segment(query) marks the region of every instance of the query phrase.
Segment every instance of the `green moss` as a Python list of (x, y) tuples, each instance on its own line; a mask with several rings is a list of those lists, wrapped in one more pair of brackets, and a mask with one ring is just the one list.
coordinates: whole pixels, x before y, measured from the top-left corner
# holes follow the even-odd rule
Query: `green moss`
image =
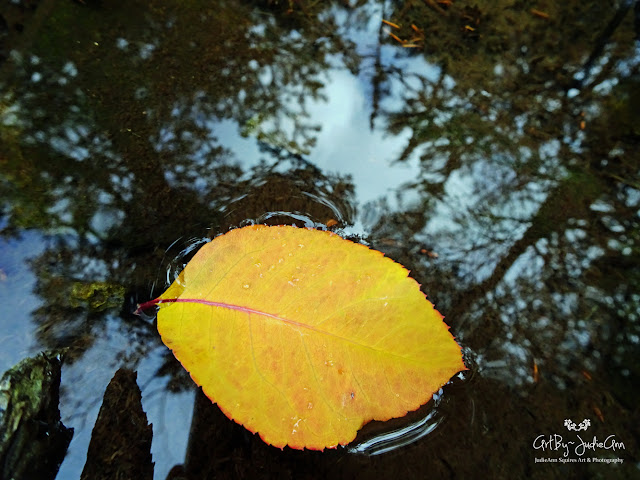
[(124, 301), (124, 287), (120, 285), (103, 282), (94, 282), (90, 283), (74, 282), (71, 288), (69, 300), (69, 304), (74, 308), (83, 307), (95, 312), (103, 311), (107, 309), (120, 307)]
[(34, 357), (25, 359), (3, 374), (0, 380), (0, 478), (24, 479), (29, 478), (54, 479), (73, 434), (73, 429), (66, 428), (61, 422), (58, 407), (62, 357), (63, 352), (47, 352)]

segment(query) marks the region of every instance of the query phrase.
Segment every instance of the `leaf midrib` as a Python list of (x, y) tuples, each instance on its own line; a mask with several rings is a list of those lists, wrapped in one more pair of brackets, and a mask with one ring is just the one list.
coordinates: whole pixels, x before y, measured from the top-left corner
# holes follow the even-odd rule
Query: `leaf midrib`
[(326, 330), (318, 329), (311, 325), (299, 322), (255, 309), (238, 305), (201, 299), (181, 298), (173, 299), (162, 299), (157, 302), (158, 304), (165, 303), (193, 303), (216, 307), (229, 309), (249, 314), (255, 314), (275, 319), (281, 321), (286, 324), (305, 329), (311, 330), (319, 334), (326, 335), (348, 342), (354, 345), (398, 358), (406, 361), (415, 362), (415, 359), (397, 354), (388, 350), (383, 350), (357, 342), (353, 340), (330, 332)]

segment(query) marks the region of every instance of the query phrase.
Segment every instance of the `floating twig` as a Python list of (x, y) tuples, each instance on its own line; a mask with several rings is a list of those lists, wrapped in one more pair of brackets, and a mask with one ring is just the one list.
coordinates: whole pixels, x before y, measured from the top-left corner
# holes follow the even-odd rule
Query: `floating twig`
[(546, 19), (548, 20), (550, 17), (548, 13), (535, 9), (531, 8), (530, 13), (541, 18)]
[(397, 29), (401, 28), (400, 27), (400, 26), (392, 22), (388, 21), (384, 19), (382, 19), (382, 22), (387, 25)]

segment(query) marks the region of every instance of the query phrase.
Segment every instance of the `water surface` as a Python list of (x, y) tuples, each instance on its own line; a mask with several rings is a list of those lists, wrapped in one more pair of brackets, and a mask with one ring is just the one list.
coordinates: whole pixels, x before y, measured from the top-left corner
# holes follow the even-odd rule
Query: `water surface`
[[(480, 470), (488, 478), (630, 478), (638, 475), (640, 260), (640, 87), (639, 2), (542, 2), (533, 9), (525, 2), (242, 1), (150, 2), (19, 0), (0, 6), (0, 231), (0, 300), (3, 304), (0, 372), (40, 350), (69, 348), (63, 371), (61, 409), (64, 423), (76, 431), (58, 478), (79, 478), (104, 389), (119, 366), (137, 369), (143, 405), (154, 428), (155, 479), (165, 479), (174, 466), (191, 461), (191, 471), (239, 478), (376, 478), (475, 477)], [(473, 374), (444, 387), (435, 403), (394, 424), (369, 426), (350, 448), (324, 453), (272, 449), (231, 422), (196, 394), (193, 383), (162, 344), (151, 319), (134, 316), (135, 305), (161, 293), (203, 241), (249, 222), (323, 227), (334, 220), (337, 233), (376, 248), (407, 267), (437, 307), (466, 351)], [(614, 435), (626, 448), (591, 452), (591, 457), (624, 459), (622, 464), (539, 464), (535, 458), (558, 457), (560, 452), (533, 448), (538, 435), (573, 437), (563, 421), (591, 419), (588, 438)], [(390, 432), (401, 432), (388, 449), (354, 453)]]

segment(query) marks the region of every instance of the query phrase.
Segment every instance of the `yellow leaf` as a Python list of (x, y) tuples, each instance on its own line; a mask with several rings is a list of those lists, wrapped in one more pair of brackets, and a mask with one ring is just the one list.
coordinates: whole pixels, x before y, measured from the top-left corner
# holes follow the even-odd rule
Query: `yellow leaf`
[(233, 230), (203, 246), (164, 294), (140, 307), (159, 304), (158, 329), (163, 341), (205, 393), (228, 416), (276, 447), (321, 449), (351, 442), (365, 422), (400, 417), (428, 402), (434, 393), (464, 366), (460, 349), (445, 323), (405, 268), (377, 252), (328, 232), (284, 226), (269, 227), (259, 225)]

